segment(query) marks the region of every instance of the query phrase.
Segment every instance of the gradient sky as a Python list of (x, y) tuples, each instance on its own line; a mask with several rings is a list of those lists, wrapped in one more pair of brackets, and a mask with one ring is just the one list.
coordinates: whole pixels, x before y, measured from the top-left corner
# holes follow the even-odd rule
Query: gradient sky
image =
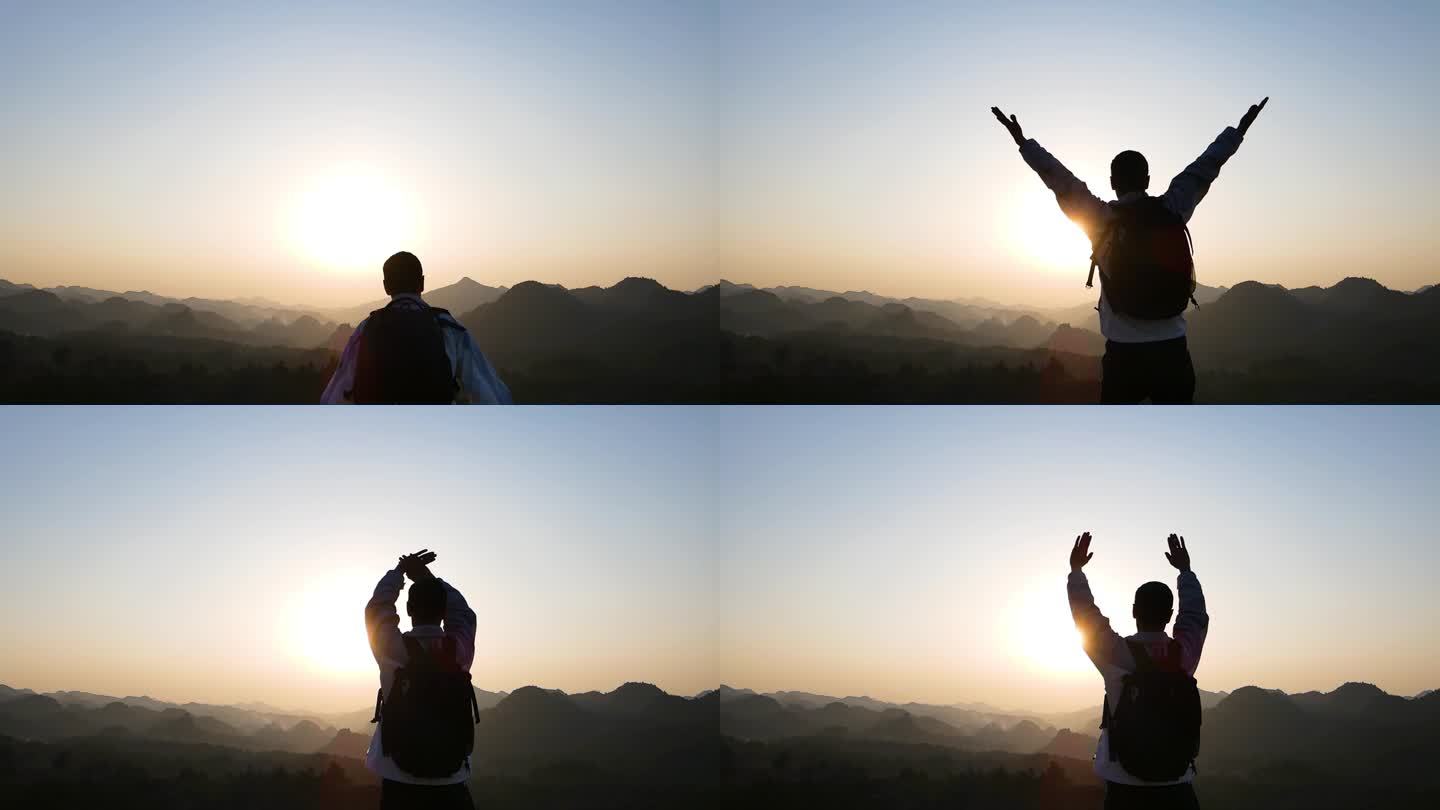
[(360, 615), (374, 583), (399, 554), (427, 546), (441, 553), (435, 570), (462, 589), (480, 616), (476, 684), (506, 691), (529, 683), (579, 692), (641, 679), (685, 695), (718, 684), (938, 702), (977, 701), (1038, 710), (1070, 710), (1096, 703), (1101, 682), (1079, 650), (1064, 597), (1069, 544), (1084, 529), (1096, 536), (1090, 578), (1100, 607), (1127, 633), (1130, 598), (1140, 581), (1174, 578), (1162, 554), (1169, 531), (1187, 536), (1213, 622), (1199, 677), (1203, 688), (1223, 691), (1250, 684), (1301, 692), (1364, 679), (1400, 695), (1440, 686), (1439, 603), (1431, 583), (1440, 559), (1434, 461), (1440, 451), (1440, 418), (1433, 408), (1143, 409), (715, 408), (515, 409), (478, 421), (458, 413), (409, 420), (398, 411), (327, 414), (304, 409), (5, 409), (0, 495), (7, 586), (0, 590), (0, 684), (226, 702), (257, 700), (315, 710), (363, 707), (375, 688)]
[[(498, 2), (356, 3), (42, 3), (10, 7), (0, 28), (0, 72), (9, 77), (0, 100), (0, 247), (1, 277), (48, 286), (59, 283), (211, 296), (262, 295), (288, 302), (353, 305), (379, 292), (378, 266), (393, 249), (410, 248), (424, 260), (433, 286), (467, 275), (495, 285), (535, 278), (576, 286), (645, 274), (687, 290), (713, 279), (711, 203), (701, 194), (712, 170), (706, 142), (711, 55), (705, 5), (654, 0), (511, 0)], [(314, 238), (332, 241), (376, 215), (400, 244), (377, 244), (359, 267), (336, 268), (298, 248)], [(318, 236), (300, 211), (315, 193), (323, 207), (342, 214), (338, 235)]]
[(11, 280), (215, 296), (262, 295), (289, 302), (347, 305), (374, 298), (379, 261), (402, 246), (422, 256), (434, 287), (467, 275), (496, 285), (532, 278), (577, 286), (642, 274), (688, 290), (715, 279), (1054, 305), (1081, 302), (1087, 249), (987, 110), (998, 103), (1100, 193), (1107, 193), (1108, 159), (1126, 147), (1148, 155), (1157, 191), (1262, 95), (1274, 100), (1193, 220), (1200, 280), (1218, 286), (1252, 278), (1296, 287), (1365, 274), (1401, 290), (1436, 281), (1433, 190), (1440, 181), (1432, 140), (1440, 120), (1440, 8), (1433, 3), (1235, 2), (1159, 10), (1152, 4), (884, 2), (880, 0), (508, 0), (454, 3), (253, 3), (231, 8), (175, 3), (48, 3), (11, 9), (0, 32), (0, 70), (12, 78), (0, 100), (0, 261)]
[(642, 678), (678, 694), (714, 686), (714, 522), (710, 465), (715, 437), (709, 412), (666, 408), (497, 410), (481, 421), (458, 411), (405, 420), (398, 411), (332, 414), (300, 409), (157, 408), (15, 409), (0, 411), (7, 460), (0, 467), (0, 513), (5, 525), (0, 567), (9, 574), (0, 595), (0, 683), (46, 691), (65, 689), (218, 702), (261, 700), (284, 707), (350, 711), (372, 700), (377, 680), (363, 630), (363, 608), (376, 582), (401, 554), (427, 546), (440, 554), (433, 570), (459, 588), (480, 617), (474, 682), (492, 691), (532, 684), (572, 691), (612, 688)]
[(1440, 175), (1433, 139), (1440, 121), (1440, 6), (1434, 3), (1236, 2), (1194, 4), (1027, 2), (885, 2), (881, 0), (752, 0), (727, 16), (729, 171), (727, 273), (733, 280), (936, 296), (987, 296), (1001, 300), (1070, 303), (1084, 299), (1085, 241), (1054, 258), (1069, 225), (988, 108), (999, 105), (1100, 195), (1109, 194), (1108, 161), (1123, 148), (1139, 149), (1149, 158), (1155, 192), (1266, 94), (1272, 100), (1191, 221), (1199, 279), (1212, 286), (1253, 279), (1299, 287), (1363, 274), (1407, 291), (1438, 280), (1434, 257), (1440, 250), (1433, 197)]
[(720, 671), (723, 682), (765, 691), (789, 689), (937, 702), (980, 700), (1007, 707), (1062, 711), (1096, 704), (1103, 686), (1075, 637), (1065, 595), (1070, 544), (1085, 529), (1095, 537), (1087, 572), (1099, 606), (1124, 634), (1135, 632), (1130, 607), (1135, 587), (1147, 580), (1175, 581), (1163, 553), (1169, 532), (1185, 535), (1212, 614), (1210, 635), (1197, 677), (1203, 689), (1226, 690), (1249, 684), (1292, 691), (1331, 690), (1347, 680), (1366, 680), (1399, 695), (1440, 687), (1440, 605), (1432, 581), (1440, 559), (1434, 461), (1440, 454), (1440, 415), (1432, 408), (1025, 409), (969, 408), (725, 409), (718, 421), (723, 451), (716, 475), (729, 507), (722, 512)]

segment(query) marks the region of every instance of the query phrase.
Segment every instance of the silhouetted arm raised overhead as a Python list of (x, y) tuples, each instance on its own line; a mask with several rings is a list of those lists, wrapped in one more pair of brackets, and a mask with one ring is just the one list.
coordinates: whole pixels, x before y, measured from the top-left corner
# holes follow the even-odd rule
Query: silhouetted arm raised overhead
[(1020, 154), (1025, 161), (1040, 177), (1045, 184), (1056, 196), (1056, 200), (1064, 214), (1081, 227), (1092, 240), (1103, 230), (1112, 213), (1108, 205), (1089, 191), (1088, 186), (1077, 178), (1059, 161), (1033, 139), (1029, 139), (1021, 145)]
[(475, 654), (475, 640), (477, 628), (477, 617), (459, 591), (441, 578), (440, 581), (446, 592), (445, 632), (455, 638), (458, 663), (467, 671), (471, 668)]
[(1033, 139), (1026, 139), (1015, 115), (1007, 116), (997, 107), (991, 107), (992, 113), (1005, 128), (1019, 148), (1022, 157), (1055, 195), (1064, 214), (1075, 222), (1094, 240), (1102, 230), (1111, 213), (1107, 204), (1089, 192), (1088, 187), (1080, 181), (1062, 164)]
[(388, 665), (395, 666), (403, 664), (407, 657), (404, 647), (403, 635), (399, 629), (399, 618), (396, 608), (396, 603), (404, 582), (404, 575), (398, 567), (385, 573), (377, 585), (365, 609), (365, 619), (367, 632), (374, 657), (382, 669)]
[(1167, 559), (1179, 572), (1177, 583), (1179, 609), (1174, 625), (1174, 637), (1181, 647), (1182, 665), (1187, 673), (1193, 675), (1198, 666), (1207, 634), (1209, 621), (1204, 596), (1198, 579), (1191, 569), (1188, 549), (1183, 538), (1171, 533), (1168, 542), (1169, 550), (1166, 554)]
[(1102, 674), (1107, 667), (1127, 668), (1133, 665), (1133, 660), (1123, 638), (1113, 630), (1107, 617), (1102, 614), (1096, 605), (1082, 569), (1094, 554), (1088, 551), (1091, 539), (1090, 533), (1086, 532), (1077, 537), (1071, 553), (1071, 571), (1067, 585), (1067, 592), (1073, 619), (1082, 636), (1082, 643), (1087, 654)]
[(1238, 149), (1243, 138), (1234, 127), (1227, 127), (1201, 155), (1172, 180), (1165, 194), (1161, 198), (1165, 206), (1188, 222), (1200, 202), (1205, 196), (1223, 166)]
[(1173, 179), (1162, 199), (1166, 207), (1178, 214), (1186, 223), (1192, 218), (1195, 209), (1203, 199), (1225, 163), (1235, 154), (1242, 142), (1245, 134), (1268, 102), (1268, 96), (1258, 104), (1252, 105), (1236, 127), (1227, 127), (1198, 158)]

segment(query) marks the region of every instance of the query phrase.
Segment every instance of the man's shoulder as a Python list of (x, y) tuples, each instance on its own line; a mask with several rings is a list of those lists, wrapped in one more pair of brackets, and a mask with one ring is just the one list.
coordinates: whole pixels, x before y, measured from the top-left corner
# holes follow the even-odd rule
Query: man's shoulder
[(467, 331), (465, 326), (446, 309), (432, 306), (430, 309), (436, 320), (443, 327), (456, 330), (462, 332)]

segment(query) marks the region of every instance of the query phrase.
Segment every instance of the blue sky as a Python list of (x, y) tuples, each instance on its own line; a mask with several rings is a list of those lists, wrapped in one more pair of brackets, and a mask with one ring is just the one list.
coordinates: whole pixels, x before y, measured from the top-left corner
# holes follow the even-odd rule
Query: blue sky
[(1301, 692), (1363, 679), (1402, 695), (1440, 686), (1433, 632), (1440, 610), (1430, 583), (1440, 558), (1433, 468), (1440, 446), (1440, 419), (1431, 408), (1226, 408), (1105, 410), (1090, 408), (545, 408), (474, 414), (229, 408), (8, 408), (1, 415), (8, 457), (0, 476), (8, 586), (1, 591), (0, 682), (21, 686), (342, 709), (364, 705), (375, 677), (364, 647), (359, 612), (375, 581), (399, 554), (427, 546), (441, 553), (435, 570), (462, 589), (481, 618), (475, 682), (492, 690), (532, 684), (577, 691), (641, 679), (687, 694), (721, 682), (763, 690), (790, 689), (939, 702), (980, 700), (1038, 710), (1093, 705), (1100, 681), (1079, 651), (1064, 598), (1069, 543), (1083, 530), (1096, 536), (1090, 578), (1101, 608), (1127, 632), (1130, 596), (1143, 580), (1174, 581), (1162, 552), (1170, 531), (1187, 536), (1213, 619), (1200, 685), (1217, 690), (1252, 684)]
[(1135, 587), (1147, 580), (1175, 581), (1163, 554), (1170, 531), (1186, 536), (1209, 603), (1213, 629), (1198, 676), (1204, 689), (1227, 690), (1251, 683), (1290, 691), (1329, 690), (1348, 680), (1369, 680), (1394, 693), (1411, 694), (1440, 684), (1440, 658), (1430, 630), (1440, 619), (1430, 575), (1439, 562), (1434, 461), (1440, 451), (1440, 416), (1431, 408), (1240, 408), (1103, 410), (1095, 408), (806, 408), (724, 411), (718, 428), (726, 438), (717, 475), (730, 508), (723, 515), (721, 680), (763, 690), (788, 689), (940, 702), (981, 699), (1004, 706), (1063, 710), (1093, 703), (1101, 682), (1074, 640), (1065, 594), (1069, 547), (1078, 533), (1093, 532), (1095, 557), (1087, 569), (1099, 606), (1123, 633), (1135, 632), (1129, 608)]
[(1217, 286), (1251, 278), (1301, 287), (1359, 273), (1404, 290), (1435, 282), (1432, 190), (1440, 176), (1431, 136), (1440, 122), (1440, 7), (1432, 3), (1240, 2), (1185, 4), (1026, 2), (798, 2), (740, 2), (727, 17), (731, 212), (732, 280), (937, 296), (982, 295), (1005, 300), (1078, 301), (1088, 253), (1043, 187), (988, 110), (994, 104), (1018, 115), (1023, 127), (1101, 195), (1108, 195), (1108, 161), (1122, 149), (1138, 149), (1149, 157), (1155, 193), (1252, 105), (1268, 94), (1272, 101), (1191, 222), (1200, 281)]
[(460, 588), (480, 616), (476, 685), (507, 690), (528, 684), (581, 692), (643, 678), (682, 694), (713, 686), (713, 502), (707, 465), (715, 440), (705, 413), (672, 409), (520, 409), (476, 420), (473, 414), (324, 413), (305, 409), (152, 408), (60, 409), (9, 409), (0, 415), (8, 455), (0, 475), (0, 513), (5, 516), (4, 568), (16, 574), (0, 596), (0, 610), (12, 619), (0, 627), (0, 684), (204, 700), (264, 700), (284, 706), (349, 709), (364, 705), (375, 685), (360, 616), (375, 583), (399, 555), (427, 546), (440, 554), (434, 570)]
[[(466, 274), (495, 285), (533, 278), (573, 285), (612, 283), (628, 274), (652, 275), (676, 287), (693, 288), (710, 278), (700, 251), (710, 242), (708, 204), (696, 193), (710, 170), (704, 140), (709, 59), (704, 5), (657, 0), (456, 3), (250, 3), (243, 6), (178, 3), (52, 3), (12, 9), (0, 34), (0, 70), (12, 77), (1, 103), (0, 164), (10, 193), (0, 197), (0, 229), (8, 273), (36, 283), (70, 283), (215, 296), (264, 294), (289, 300), (350, 304), (378, 291), (378, 263), (406, 246), (426, 260), (434, 281), (448, 283)], [(373, 260), (335, 267), (336, 241), (369, 244), (365, 223), (377, 214), (392, 243), (373, 245)], [(296, 215), (297, 200), (316, 193), (343, 221), (329, 230)], [(332, 190), (359, 176), (358, 195)]]
[(1134, 147), (1149, 156), (1156, 191), (1264, 95), (1273, 101), (1192, 221), (1201, 282), (1225, 286), (1248, 278), (1300, 287), (1365, 274), (1402, 290), (1434, 282), (1433, 194), (1440, 172), (1431, 144), (1440, 113), (1440, 8), (1432, 3), (1232, 2), (1162, 8), (1141, 4), (726, 0), (511, 0), (467, 3), (254, 3), (220, 9), (209, 3), (48, 3), (10, 10), (0, 34), (0, 70), (12, 78), (1, 101), (0, 261), (17, 280), (214, 296), (264, 295), (302, 303), (349, 304), (375, 295), (377, 264), (399, 246), (419, 254), (437, 285), (467, 275), (497, 285), (531, 278), (581, 286), (640, 274), (689, 290), (723, 276), (739, 281), (1067, 305), (1080, 301), (1088, 251), (988, 111), (998, 103), (1102, 195), (1113, 154)]

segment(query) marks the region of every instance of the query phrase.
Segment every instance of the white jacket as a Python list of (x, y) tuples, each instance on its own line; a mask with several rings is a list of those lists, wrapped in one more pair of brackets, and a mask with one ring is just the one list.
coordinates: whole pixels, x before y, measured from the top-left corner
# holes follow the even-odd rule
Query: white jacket
[[(396, 671), (408, 660), (403, 637), (419, 638), (427, 649), (439, 645), (447, 635), (455, 639), (457, 664), (469, 673), (475, 656), (476, 615), (457, 590), (440, 579), (447, 596), (444, 625), (418, 625), (406, 634), (400, 631), (396, 603), (405, 579), (402, 572), (397, 569), (387, 572), (379, 582), (365, 609), (366, 626), (373, 654), (379, 667), (381, 689), (386, 694), (391, 689)], [(468, 757), (460, 770), (450, 776), (441, 778), (422, 778), (408, 774), (381, 752), (381, 730), (383, 717), (376, 726), (364, 760), (367, 768), (384, 779), (412, 784), (442, 785), (466, 782), (471, 774), (471, 761)]]
[[(1029, 139), (1020, 148), (1021, 156), (1055, 195), (1062, 211), (1082, 228), (1093, 244), (1114, 216), (1113, 204), (1103, 201), (1091, 193), (1086, 185), (1033, 139)], [(1187, 223), (1228, 159), (1238, 150), (1243, 138), (1235, 128), (1228, 126), (1194, 162), (1172, 180), (1166, 192), (1158, 199)], [(1157, 320), (1136, 319), (1114, 312), (1105, 298), (1103, 284), (1098, 304), (1101, 332), (1109, 340), (1121, 343), (1151, 342), (1179, 338), (1186, 334), (1186, 325), (1183, 313), (1173, 318)], [(1145, 192), (1129, 192), (1115, 202), (1127, 202)]]
[[(1067, 591), (1073, 618), (1085, 641), (1085, 651), (1102, 675), (1105, 687), (1105, 698), (1111, 712), (1117, 710), (1122, 678), (1136, 669), (1135, 660), (1126, 643), (1127, 639), (1116, 633), (1096, 605), (1083, 572), (1072, 572), (1067, 583)], [(1174, 625), (1174, 639), (1179, 642), (1181, 655), (1180, 668), (1193, 677), (1198, 666), (1208, 630), (1209, 620), (1201, 587), (1194, 573), (1187, 571), (1179, 574), (1177, 582), (1179, 609)], [(1117, 760), (1110, 760), (1107, 730), (1102, 729), (1096, 751), (1094, 769), (1097, 775), (1106, 781), (1129, 785), (1152, 786), (1192, 782), (1194, 776), (1193, 766), (1180, 779), (1169, 782), (1148, 782), (1129, 775)], [(1134, 633), (1127, 640), (1145, 643), (1152, 658), (1157, 660), (1166, 658), (1171, 637), (1162, 631)]]
[[(468, 331), (462, 328), (442, 328), (446, 351), (460, 389), (459, 401), (469, 404), (513, 404), (510, 392)], [(339, 364), (321, 397), (321, 404), (354, 404), (349, 395), (354, 386), (360, 339), (368, 318), (357, 325), (342, 353)], [(412, 294), (392, 295), (392, 302), (404, 302), (408, 305), (419, 307), (425, 305), (421, 296)], [(454, 317), (443, 313), (439, 317), (459, 326)]]

